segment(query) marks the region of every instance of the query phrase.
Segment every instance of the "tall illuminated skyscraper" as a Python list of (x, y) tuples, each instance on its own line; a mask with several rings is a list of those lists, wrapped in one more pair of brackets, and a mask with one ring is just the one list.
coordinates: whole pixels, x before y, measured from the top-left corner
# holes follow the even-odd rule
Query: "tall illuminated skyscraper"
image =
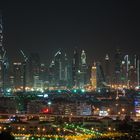
[(8, 65), (6, 55), (6, 51), (3, 46), (3, 31), (2, 16), (0, 12), (0, 92), (4, 93), (5, 89), (6, 75), (7, 63)]
[(115, 82), (114, 80), (115, 84), (119, 84), (120, 82), (120, 78), (121, 64), (122, 56), (121, 55), (121, 51), (118, 49), (117, 48), (115, 55)]
[(106, 54), (105, 59), (105, 79), (107, 84), (110, 84), (110, 61), (109, 63), (110, 60), (108, 54)]
[(52, 60), (50, 65), (49, 66), (49, 75), (48, 73), (49, 77), (48, 75), (49, 79), (48, 77), (49, 82), (49, 86), (54, 86), (55, 84), (55, 65), (54, 60)]
[(65, 52), (63, 56), (62, 54), (61, 70), (60, 68), (61, 72), (61, 78), (60, 82), (61, 86), (70, 87), (71, 87), (71, 82), (72, 76), (71, 75), (72, 71), (71, 70), (71, 66), (69, 62), (69, 60), (66, 53)]
[(3, 37), (3, 31), (2, 33), (3, 29), (2, 22), (2, 17), (0, 14), (0, 87), (2, 91), (3, 77), (3, 55), (4, 49), (2, 45)]
[(13, 82), (14, 86), (13, 84), (14, 88), (20, 88), (23, 84), (22, 85), (23, 81), (23, 74), (22, 63), (18, 62), (16, 62), (18, 63), (14, 62), (12, 68), (13, 66), (13, 78), (14, 82), (13, 80), (14, 84)]
[(84, 50), (82, 50), (81, 57), (80, 61), (81, 59), (80, 65), (80, 81), (79, 82), (81, 86), (79, 87), (82, 87), (87, 84), (87, 65), (86, 54)]
[(134, 66), (136, 70), (137, 81), (137, 85), (139, 88), (140, 84), (140, 56), (136, 55), (135, 54), (134, 61)]
[(40, 57), (38, 53), (31, 53), (29, 59), (29, 82), (32, 87), (34, 84), (35, 77), (38, 76), (39, 78), (40, 74), (40, 68), (41, 66)]
[(54, 60), (55, 74), (55, 84), (56, 86), (60, 86), (61, 85), (62, 75), (62, 53), (60, 50), (56, 52), (54, 56)]
[(65, 53), (64, 60), (64, 81), (68, 81), (68, 59), (66, 54)]
[(128, 78), (129, 74), (129, 70), (130, 64), (129, 55), (125, 55), (124, 58), (125, 63), (126, 67), (126, 85), (128, 85), (128, 84), (129, 76)]
[(137, 85), (137, 77), (136, 70), (133, 65), (130, 65), (128, 75), (128, 79), (129, 77), (127, 84), (127, 86), (131, 88), (135, 88)]
[(106, 86), (104, 72), (102, 66), (100, 62), (97, 62), (96, 65), (97, 73), (96, 71), (97, 77), (97, 88), (104, 88), (102, 87)]
[(86, 58), (86, 54), (84, 50), (82, 50), (81, 57), (81, 64), (82, 66), (86, 66), (87, 65)]
[(76, 86), (78, 85), (78, 76), (77, 76), (79, 68), (79, 55), (78, 50), (76, 47), (74, 50), (74, 54), (72, 62), (72, 82), (73, 84), (71, 85)]
[(124, 60), (122, 60), (121, 65), (121, 83), (122, 85), (126, 85), (127, 82), (126, 77), (126, 73), (127, 73), (126, 69), (126, 65)]
[(92, 65), (91, 74), (91, 85), (93, 90), (95, 90), (97, 87), (97, 70), (95, 62), (93, 66)]

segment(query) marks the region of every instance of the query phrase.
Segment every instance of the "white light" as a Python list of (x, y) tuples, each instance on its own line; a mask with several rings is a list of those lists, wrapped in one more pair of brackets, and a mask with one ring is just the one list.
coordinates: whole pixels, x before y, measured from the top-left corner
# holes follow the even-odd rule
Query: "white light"
[(49, 101), (48, 104), (49, 105), (53, 104)]
[(135, 88), (137, 91), (140, 87), (138, 86), (136, 86)]
[(39, 97), (43, 97), (43, 95), (36, 95)]
[(101, 89), (98, 89), (99, 94), (101, 91)]
[(140, 114), (140, 110), (136, 110), (136, 112)]
[(44, 98), (48, 98), (48, 94), (44, 94)]
[(99, 111), (99, 116), (108, 116), (108, 112), (106, 111)]
[(9, 88), (5, 91), (10, 92), (11, 92), (11, 88)]

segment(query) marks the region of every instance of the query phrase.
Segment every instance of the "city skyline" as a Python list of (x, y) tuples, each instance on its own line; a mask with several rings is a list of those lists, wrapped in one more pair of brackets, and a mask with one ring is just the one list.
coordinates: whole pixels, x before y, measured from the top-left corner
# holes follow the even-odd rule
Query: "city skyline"
[(98, 2), (94, 2), (90, 3), (87, 2), (83, 3), (79, 3), (75, 2), (74, 4), (66, 2), (64, 3), (56, 3), (54, 4), (50, 2), (42, 3), (20, 3), (9, 3), (7, 4), (3, 3), (1, 8), (3, 17), (4, 35), (4, 46), (8, 53), (11, 58), (15, 59), (19, 54), (19, 50), (21, 49), (28, 53), (29, 52), (38, 52), (40, 55), (42, 60), (49, 63), (52, 58), (54, 53), (60, 48), (65, 51), (71, 56), (76, 45), (80, 50), (85, 50), (89, 57), (90, 63), (94, 64), (94, 60), (99, 61), (103, 60), (106, 54), (113, 58), (113, 54), (118, 47), (122, 52), (126, 52), (125, 54), (139, 54), (139, 46), (140, 44), (138, 36), (139, 36), (139, 21), (138, 17), (139, 11), (136, 1), (135, 3), (130, 3), (129, 1), (125, 1), (111, 2), (112, 1), (104, 2), (102, 0), (102, 3)]
[(4, 137), (11, 138), (18, 140), (59, 140), (93, 140), (97, 139), (101, 140), (108, 139), (120, 140), (129, 139), (134, 139), (138, 140), (140, 135), (140, 56), (140, 41), (139, 37), (140, 31), (140, 22), (139, 18), (140, 10), (138, 3), (126, 0), (121, 0), (115, 1), (109, 0), (107, 1), (101, 0), (89, 2), (81, 2), (75, 1), (74, 3), (66, 1), (64, 2), (59, 1), (55, 2), (50, 1), (44, 2), (30, 2), (12, 1), (8, 3), (1, 2), (0, 9), (0, 139), (4, 139)]

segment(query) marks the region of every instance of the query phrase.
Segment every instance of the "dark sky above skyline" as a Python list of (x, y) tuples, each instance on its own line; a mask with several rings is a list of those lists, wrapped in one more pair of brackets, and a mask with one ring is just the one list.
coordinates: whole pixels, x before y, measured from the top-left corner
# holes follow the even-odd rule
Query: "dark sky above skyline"
[(2, 10), (4, 29), (4, 45), (7, 50), (10, 57), (14, 58), (17, 56), (19, 49), (23, 49), (26, 53), (33, 52), (38, 52), (45, 61), (48, 62), (55, 52), (60, 48), (66, 52), (71, 55), (73, 50), (77, 46), (80, 50), (84, 49), (89, 57), (91, 62), (95, 60), (100, 60), (104, 58), (106, 53), (112, 55), (116, 48), (120, 48), (124, 53), (134, 54), (135, 53), (139, 54), (140, 48), (140, 9), (137, 1), (121, 0), (106, 0), (97, 0), (90, 2), (59, 2), (48, 2), (40, 3), (42, 2), (24, 3), (18, 2), (2, 3), (0, 9)]

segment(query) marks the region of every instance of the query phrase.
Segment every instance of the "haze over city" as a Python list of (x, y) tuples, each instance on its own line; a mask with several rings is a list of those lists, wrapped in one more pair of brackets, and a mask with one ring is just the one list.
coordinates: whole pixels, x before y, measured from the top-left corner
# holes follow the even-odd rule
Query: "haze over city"
[[(43, 61), (50, 60), (55, 52), (60, 48), (68, 53), (72, 54), (76, 45), (80, 49), (84, 49), (87, 53), (91, 64), (95, 60), (100, 60), (104, 58), (107, 53), (113, 57), (112, 55), (115, 51), (116, 47), (120, 49), (124, 52), (129, 54), (133, 54), (138, 53), (140, 44), (139, 38), (140, 26), (139, 28), (140, 21), (138, 17), (140, 12), (137, 1), (133, 2), (124, 0), (114, 1), (106, 1), (98, 0), (100, 1), (84, 2), (41, 2), (14, 2), (4, 3), (2, 1), (1, 8), (3, 16), (4, 30), (4, 44), (9, 53), (12, 58), (15, 58), (15, 54), (19, 55), (18, 50), (22, 49), (26, 52), (39, 52)], [(50, 52), (47, 54), (45, 53)]]

